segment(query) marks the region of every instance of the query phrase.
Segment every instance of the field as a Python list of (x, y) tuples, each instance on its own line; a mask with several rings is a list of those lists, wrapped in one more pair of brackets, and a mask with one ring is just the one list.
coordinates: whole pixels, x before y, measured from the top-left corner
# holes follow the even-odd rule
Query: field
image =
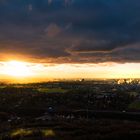
[[(93, 139), (95, 140), (116, 139), (123, 138), (127, 139), (130, 137), (135, 138), (140, 135), (139, 108), (139, 92), (140, 90), (139, 85), (135, 86), (136, 88), (130, 86), (126, 90), (126, 85), (113, 84), (109, 82), (87, 82), (73, 81), (71, 82), (51, 82), (45, 83), (23, 84), (6, 84), (1, 85), (0, 90), (0, 123), (1, 121), (0, 130), (0, 140), (45, 140), (43, 139), (52, 140), (89, 140)], [(133, 114), (127, 114), (127, 111), (135, 111), (136, 107), (138, 110)], [(131, 110), (133, 106), (134, 110)]]
[(140, 123), (134, 122), (125, 121), (113, 120), (107, 120), (103, 119), (105, 120), (100, 120), (88, 121), (84, 120), (74, 121), (59, 121), (51, 123), (48, 121), (47, 123), (47, 121), (43, 123), (39, 122), (33, 123), (29, 122), (28, 125), (24, 125), (16, 126), (15, 129), (12, 125), (3, 133), (1, 133), (0, 138), (4, 140), (19, 140), (42, 140), (46, 139), (57, 140), (72, 140), (70, 139), (77, 140), (92, 140), (90, 139), (99, 140), (116, 139), (116, 140), (121, 138), (128, 139), (130, 138), (135, 139), (140, 135)]
[(39, 88), (37, 89), (39, 92), (46, 93), (63, 93), (67, 92), (67, 90), (60, 88)]

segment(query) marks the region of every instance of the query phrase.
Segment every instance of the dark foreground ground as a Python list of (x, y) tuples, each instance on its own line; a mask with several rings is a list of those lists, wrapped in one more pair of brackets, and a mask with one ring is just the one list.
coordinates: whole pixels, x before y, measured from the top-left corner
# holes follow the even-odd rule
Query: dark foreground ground
[(114, 139), (118, 140), (119, 139), (139, 139), (140, 137), (140, 123), (138, 122), (123, 121), (119, 120), (103, 119), (99, 119), (101, 120), (77, 120), (65, 121), (63, 120), (55, 122), (51, 121), (39, 122), (41, 121), (30, 122), (30, 121), (25, 124), (21, 123), (17, 125), (8, 123), (6, 122), (1, 123), (1, 130), (0, 139), (3, 140), (73, 140), (105, 140), (110, 139), (110, 140)]
[(115, 81), (87, 81), (89, 82), (81, 81), (74, 82), (52, 82), (48, 83), (26, 84), (14, 84), (10, 85), (2, 84), (0, 86), (0, 140), (92, 140), (133, 139), (140, 139), (140, 112), (139, 114), (140, 106), (140, 85), (138, 81), (133, 81), (135, 82), (129, 84), (125, 83), (120, 85)]

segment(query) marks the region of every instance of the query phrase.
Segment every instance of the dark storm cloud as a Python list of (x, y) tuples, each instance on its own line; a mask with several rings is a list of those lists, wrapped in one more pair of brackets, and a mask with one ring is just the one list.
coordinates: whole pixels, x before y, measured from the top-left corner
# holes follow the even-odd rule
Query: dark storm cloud
[(61, 63), (65, 63), (67, 62), (74, 63), (78, 62), (80, 63), (89, 62), (94, 63), (111, 61), (118, 62), (140, 62), (140, 45), (140, 4), (139, 0), (70, 0), (4, 0), (0, 0), (0, 55), (17, 54), (29, 57), (33, 60), (46, 61)]

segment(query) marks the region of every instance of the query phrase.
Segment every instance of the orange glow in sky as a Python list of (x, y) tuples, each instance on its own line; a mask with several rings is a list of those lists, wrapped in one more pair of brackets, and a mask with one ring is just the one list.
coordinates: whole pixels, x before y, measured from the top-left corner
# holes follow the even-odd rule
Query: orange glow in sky
[(109, 63), (89, 64), (52, 64), (36, 63), (32, 63), (20, 61), (12, 60), (10, 61), (4, 62), (0, 62), (0, 75), (3, 79), (5, 78), (10, 79), (11, 77), (17, 79), (23, 79), (28, 81), (28, 79), (33, 78), (35, 78), (39, 80), (37, 81), (48, 79), (63, 79), (82, 78), (140, 78), (140, 73), (139, 68), (140, 70), (140, 64), (138, 63), (128, 63), (122, 64), (107, 62)]

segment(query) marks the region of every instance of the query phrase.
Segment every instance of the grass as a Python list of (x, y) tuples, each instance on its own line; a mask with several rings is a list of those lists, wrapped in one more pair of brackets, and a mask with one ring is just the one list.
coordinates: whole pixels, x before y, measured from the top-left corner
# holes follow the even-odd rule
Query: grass
[(131, 103), (128, 108), (131, 109), (140, 110), (140, 101), (136, 101), (132, 103)]
[(48, 93), (63, 93), (67, 92), (67, 90), (60, 88), (39, 88), (38, 90), (39, 92)]
[(12, 131), (11, 137), (20, 136), (24, 136), (31, 135), (33, 133), (32, 130), (20, 129), (17, 130), (13, 132)]
[(6, 87), (7, 86), (0, 86), (0, 89), (2, 89)]
[(136, 97), (139, 93), (137, 92), (128, 92), (129, 95)]
[(53, 136), (51, 137), (55, 136), (55, 132), (54, 131), (50, 129), (45, 129), (47, 130), (42, 130), (43, 135), (47, 137)]

